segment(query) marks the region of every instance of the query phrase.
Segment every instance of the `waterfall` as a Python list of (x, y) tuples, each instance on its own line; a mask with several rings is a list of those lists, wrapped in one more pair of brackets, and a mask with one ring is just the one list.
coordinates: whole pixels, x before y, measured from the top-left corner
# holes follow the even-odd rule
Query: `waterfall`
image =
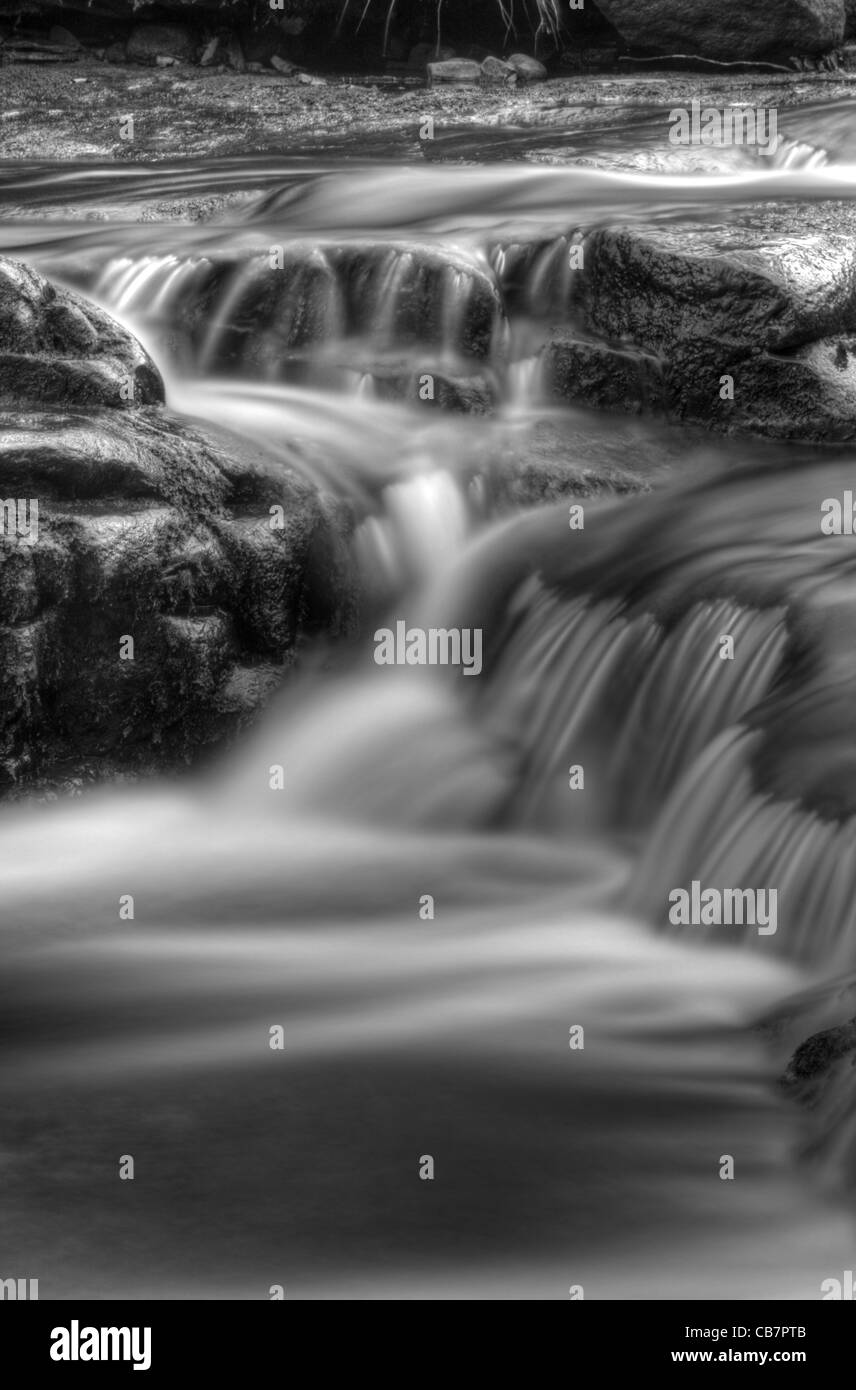
[[(590, 167), (292, 167), (278, 158), (250, 167), (89, 170), (72, 199), (165, 197), (193, 187), (264, 190), (240, 215), (198, 226), (123, 221), (0, 226), (2, 245), (96, 298), (150, 347), (167, 382), (167, 420), (240, 442), (271, 469), (298, 473), (338, 515), (359, 588), (361, 629), (347, 641), (304, 641), (270, 706), (234, 749), (185, 777), (0, 808), (6, 1027), (16, 1053), (2, 1080), (5, 1190), (15, 1197), (7, 1248), (42, 1277), (43, 1297), (261, 1298), (276, 1280), (295, 1298), (566, 1298), (572, 1284), (594, 1299), (817, 1299), (824, 1279), (851, 1265), (853, 1109), (843, 1051), (822, 1078), (792, 1072), (796, 1047), (851, 1017), (854, 958), (852, 538), (821, 533), (821, 503), (852, 485), (849, 451), (729, 439), (544, 401), (540, 353), (553, 326), (574, 324), (579, 274), (572, 254), (587, 228), (640, 217), (723, 219), (759, 197), (846, 197), (850, 165), (786, 155), (780, 168), (677, 177)], [(400, 623), (483, 634), (483, 672), (375, 664), (376, 630)], [(776, 889), (780, 908), (776, 933), (671, 922), (668, 897), (699, 882), (708, 890)], [(44, 207), (63, 175), (21, 175), (4, 194)], [(133, 1202), (103, 1166), (127, 1151), (140, 1163)], [(736, 1154), (739, 1181), (719, 1181), (722, 1150)], [(423, 1154), (436, 1159), (437, 1183), (419, 1182)], [(826, 148), (810, 128), (792, 138)]]

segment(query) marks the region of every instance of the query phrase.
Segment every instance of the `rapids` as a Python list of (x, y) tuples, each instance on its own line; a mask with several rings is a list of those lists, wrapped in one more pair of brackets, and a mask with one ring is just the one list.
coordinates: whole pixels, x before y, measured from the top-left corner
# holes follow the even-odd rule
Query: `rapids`
[[(579, 228), (624, 218), (730, 217), (752, 200), (851, 196), (843, 109), (789, 112), (790, 157), (701, 175), (507, 164), (418, 168), (251, 159), (156, 167), (15, 168), (4, 182), (0, 248), (95, 298), (142, 337), (166, 376), (169, 408), (239, 433), (355, 510), (354, 550), (366, 584), (366, 626), (351, 646), (305, 652), (300, 671), (234, 753), (187, 779), (93, 792), (74, 802), (9, 806), (0, 813), (4, 1048), (2, 1157), (5, 1272), (40, 1278), (41, 1297), (265, 1298), (276, 1283), (292, 1298), (564, 1299), (578, 1285), (588, 1298), (811, 1299), (854, 1260), (846, 1103), (838, 1094), (813, 1123), (776, 1088), (789, 1048), (772, 1048), (756, 1024), (785, 1008), (793, 1047), (808, 1034), (799, 1013), (835, 973), (856, 968), (853, 822), (818, 803), (810, 727), (788, 767), (754, 756), (796, 705), (850, 696), (848, 664), (794, 661), (802, 611), (853, 573), (846, 541), (823, 538), (813, 520), (824, 498), (853, 483), (850, 451), (717, 439), (657, 423), (545, 406), (533, 362), (548, 317), (572, 290), (568, 253)], [(585, 530), (569, 530), (567, 501), (530, 509), (495, 498), (490, 471), (504, 449), (525, 458), (546, 422), (573, 463), (642, 465), (651, 496), (585, 499)], [(461, 369), (461, 301), (504, 287), (517, 305), (507, 332), (487, 309), (481, 363), (498, 403), (491, 416), (432, 411), (378, 389), (377, 359), (390, 355)], [(308, 296), (320, 309), (288, 373), (219, 355), (236, 297), (270, 247), (309, 249), (313, 276), (292, 276), (280, 337), (297, 332)], [(780, 886), (784, 909), (776, 937), (709, 938), (699, 929), (666, 929), (666, 892), (691, 880), (741, 881)], [(371, 632), (379, 618), (483, 628), (489, 659), (480, 680), (373, 665)], [(452, 249), (439, 272), (434, 341), (401, 329), (412, 246)], [(133, 206), (189, 190), (247, 193), (239, 208), (197, 225), (134, 221)], [(225, 262), (229, 272), (191, 333), (187, 292)], [(348, 248), (370, 244), (378, 254), (355, 292)], [(721, 663), (716, 646), (725, 632), (748, 659)], [(836, 1131), (835, 1163), (817, 1164), (827, 1125)], [(849, 760), (856, 736), (845, 719), (834, 752)], [(585, 792), (569, 790), (569, 765), (585, 767)], [(134, 1156), (134, 1182), (118, 1179), (121, 1156)], [(736, 1181), (719, 1178), (723, 1154), (735, 1157)], [(423, 1154), (435, 1159), (434, 1182), (418, 1179)], [(134, 920), (119, 920), (119, 899), (131, 894)]]

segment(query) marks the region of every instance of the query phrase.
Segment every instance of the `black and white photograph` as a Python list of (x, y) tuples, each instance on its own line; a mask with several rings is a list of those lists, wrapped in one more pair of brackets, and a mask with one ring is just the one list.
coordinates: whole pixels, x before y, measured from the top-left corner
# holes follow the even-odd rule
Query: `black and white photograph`
[[(565, 1302), (568, 1335), (595, 1327), (589, 1303), (661, 1305), (657, 1361), (813, 1365), (804, 1304), (854, 1300), (856, 1249), (856, 0), (0, 0), (0, 1302), (57, 1305), (23, 1359), (34, 1370), (105, 1360), (165, 1372), (156, 1305), (321, 1302)], [(228, 1341), (231, 1311), (209, 1309), (207, 1338)], [(623, 1313), (602, 1325), (622, 1356)], [(268, 1311), (266, 1327), (294, 1329), (293, 1314)]]

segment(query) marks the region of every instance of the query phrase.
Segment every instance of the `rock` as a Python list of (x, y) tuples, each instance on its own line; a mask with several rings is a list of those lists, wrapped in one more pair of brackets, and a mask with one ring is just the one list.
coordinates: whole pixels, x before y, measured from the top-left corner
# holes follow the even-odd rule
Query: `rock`
[[(192, 754), (223, 731), (222, 701), (240, 674), (280, 666), (288, 660), (314, 598), (308, 586), (315, 545), (329, 543), (325, 513), (312, 488), (284, 470), (266, 466), (242, 447), (148, 407), (132, 414), (112, 411), (0, 413), (0, 487), (6, 496), (38, 499), (38, 533), (35, 545), (8, 536), (0, 541), (0, 692), (0, 766), (7, 780), (20, 781), (68, 759), (150, 768)], [(133, 660), (120, 660), (120, 639), (133, 637)], [(271, 530), (271, 506), (283, 507), (283, 529)]]
[(830, 211), (801, 205), (795, 211), (765, 206), (748, 211), (743, 225), (684, 224), (672, 227), (622, 227), (598, 231), (587, 237), (584, 248), (583, 300), (587, 324), (605, 337), (627, 340), (652, 351), (668, 351), (687, 339), (711, 338), (782, 350), (856, 326), (856, 219), (848, 209)]
[(203, 49), (199, 60), (200, 66), (206, 67), (214, 64), (217, 59), (218, 51), (220, 44), (219, 36), (215, 36), (206, 43)]
[(288, 60), (274, 53), (270, 60), (270, 65), (277, 71), (285, 75), (296, 72), (296, 65)]
[(816, 1079), (828, 1071), (834, 1063), (856, 1052), (856, 1017), (845, 1023), (812, 1036), (799, 1046), (793, 1054), (783, 1078), (784, 1085), (788, 1085)]
[[(0, 496), (14, 500), (0, 536), (0, 783), (20, 785), (54, 767), (146, 771), (187, 759), (249, 718), (279, 681), (301, 630), (320, 625), (338, 631), (351, 623), (353, 598), (341, 514), (323, 503), (310, 485), (253, 447), (140, 401), (124, 411), (92, 391), (89, 372), (121, 350), (130, 362), (146, 362), (144, 351), (100, 310), (50, 286), (26, 268), (4, 260), (0, 265), (0, 341), (5, 349), (13, 333), (19, 375), (8, 374), (0, 356)], [(60, 375), (64, 382), (61, 405), (31, 386)], [(87, 369), (69, 378), (66, 355), (79, 352)], [(133, 638), (133, 659), (120, 659), (120, 644)]]
[(100, 309), (70, 291), (57, 289), (39, 274), (19, 262), (0, 257), (0, 407), (43, 407), (69, 404), (121, 408), (160, 403), (164, 398), (163, 384), (157, 368), (135, 338)]
[(560, 329), (555, 331), (542, 353), (542, 380), (546, 395), (556, 400), (636, 413), (664, 411), (667, 403), (662, 361), (654, 355), (634, 349), (623, 349), (584, 339), (571, 329)]
[(427, 67), (428, 80), (432, 84), (457, 83), (478, 83), (482, 76), (481, 66), (475, 61), (463, 59), (449, 59), (444, 61), (428, 62)]
[(157, 64), (159, 58), (166, 57), (182, 62), (190, 62), (195, 58), (196, 43), (190, 30), (179, 24), (164, 23), (135, 25), (127, 42), (126, 51), (127, 60), (153, 66)]
[(539, 419), (525, 432), (509, 431), (506, 443), (483, 474), (487, 515), (547, 504), (567, 498), (644, 492), (650, 487), (646, 474), (655, 475), (663, 460), (664, 440), (654, 436), (647, 440), (635, 421), (632, 448), (626, 435), (613, 423), (605, 430), (602, 422), (592, 417), (592, 425), (573, 417), (558, 417), (547, 420)]
[[(673, 393), (682, 416), (704, 422), (712, 418), (721, 425), (746, 430), (781, 439), (797, 439), (822, 443), (856, 440), (856, 338), (826, 338), (805, 345), (787, 355), (756, 352), (742, 359), (729, 360), (727, 351), (717, 355), (705, 377), (692, 379), (689, 355), (680, 354), (676, 366), (682, 389)], [(735, 397), (733, 403), (719, 401), (719, 384), (722, 374), (733, 376)], [(705, 380), (709, 391), (701, 390)]]
[(510, 64), (492, 56), (488, 56), (481, 62), (480, 67), (483, 80), (490, 82), (512, 84), (517, 81), (517, 72)]
[(844, 0), (777, 0), (776, 7), (750, 4), (743, 0), (647, 0), (643, 6), (636, 0), (598, 0), (597, 8), (629, 46), (646, 52), (691, 54), (724, 60), (740, 60), (822, 54), (840, 45), (844, 35)]
[[(856, 439), (856, 271), (856, 242), (851, 209), (833, 203), (790, 208), (774, 206), (746, 210), (743, 225), (624, 226), (597, 230), (584, 240), (584, 269), (575, 283), (573, 313), (579, 315), (589, 337), (582, 349), (573, 334), (556, 333), (544, 354), (548, 388), (553, 396), (630, 409), (665, 409), (676, 418), (725, 431), (750, 431), (775, 438), (825, 442)], [(627, 353), (644, 371), (644, 389), (628, 377)], [(653, 359), (658, 359), (661, 388), (649, 388), (657, 373)]]
[[(437, 350), (472, 363), (490, 359), (505, 323), (498, 288), (482, 261), (459, 250), (417, 242), (353, 242), (292, 244), (285, 249), (281, 266), (271, 266), (269, 256), (212, 258), (209, 269), (184, 284), (170, 310), (172, 321), (183, 329), (191, 358), (207, 343), (207, 369), (235, 371), (270, 380), (290, 379), (302, 370), (306, 351), (322, 342), (335, 343), (372, 336), (376, 353)], [(221, 325), (216, 337), (209, 334), (212, 321)], [(274, 216), (278, 205), (274, 197), (269, 208)]]
[[(430, 364), (421, 364), (418, 371), (406, 371), (374, 367), (371, 371), (376, 398), (386, 400), (404, 400), (418, 403), (427, 409), (434, 408), (463, 414), (488, 415), (493, 411), (498, 394), (496, 382), (487, 374), (467, 376), (453, 374)], [(430, 387), (425, 378), (430, 376)]]
[(532, 82), (545, 80), (548, 74), (545, 65), (535, 58), (524, 54), (516, 53), (508, 57), (507, 62), (515, 71), (520, 82)]
[(48, 38), (51, 44), (61, 45), (73, 49), (79, 49), (83, 47), (79, 40), (67, 29), (60, 25), (53, 25), (49, 31)]

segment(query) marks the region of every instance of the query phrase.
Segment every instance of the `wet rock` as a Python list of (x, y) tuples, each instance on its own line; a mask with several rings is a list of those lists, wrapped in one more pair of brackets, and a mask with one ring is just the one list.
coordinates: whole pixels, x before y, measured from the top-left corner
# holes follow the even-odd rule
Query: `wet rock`
[(607, 433), (597, 424), (587, 427), (571, 417), (571, 422), (562, 419), (561, 427), (552, 421), (541, 421), (521, 435), (511, 433), (505, 446), (483, 476), (487, 514), (549, 504), (563, 499), (647, 491), (650, 485), (646, 474), (655, 474), (663, 456), (664, 442), (654, 437), (649, 441), (637, 433), (631, 441), (617, 429)]
[(426, 65), (429, 82), (433, 84), (458, 83), (478, 83), (482, 77), (481, 67), (476, 61), (464, 59), (449, 59), (444, 61), (430, 62)]
[(821, 1078), (838, 1061), (848, 1057), (853, 1065), (853, 1055), (856, 1050), (856, 1017), (845, 1023), (817, 1034), (809, 1038), (796, 1049), (783, 1077), (783, 1083), (787, 1086)]
[(487, 374), (468, 376), (455, 374), (432, 366), (429, 370), (406, 371), (374, 368), (371, 373), (375, 394), (379, 399), (408, 401), (422, 405), (464, 414), (487, 415), (493, 411), (498, 393), (496, 382)]
[(731, 60), (820, 54), (836, 48), (843, 40), (845, 23), (844, 0), (779, 0), (775, 7), (748, 4), (743, 0), (650, 0), (642, 6), (635, 0), (598, 0), (598, 9), (629, 45), (644, 52), (697, 54), (703, 57)]
[[(852, 334), (856, 329), (856, 260), (849, 208), (815, 206), (788, 210), (773, 208), (748, 212), (742, 225), (599, 229), (584, 242), (585, 269), (579, 281), (578, 308), (589, 335), (600, 335), (607, 343), (598, 353), (587, 348), (586, 399), (595, 404), (621, 403), (614, 351), (617, 343), (642, 363), (648, 353), (661, 358), (666, 407), (675, 417), (729, 431), (752, 431), (776, 438), (826, 442), (856, 438), (856, 374)], [(554, 391), (561, 395), (582, 369), (560, 337), (549, 360), (560, 365), (554, 372)]]
[(39, 407), (70, 404), (122, 408), (159, 403), (164, 399), (163, 383), (156, 367), (136, 339), (101, 310), (70, 291), (60, 290), (24, 264), (0, 257), (0, 407)]
[(719, 226), (625, 227), (594, 232), (585, 243), (584, 303), (587, 322), (600, 333), (654, 350), (669, 350), (688, 337), (730, 340), (780, 350), (856, 325), (856, 243), (850, 210), (825, 214), (800, 206), (798, 215), (772, 208), (756, 209), (752, 222)]
[[(295, 473), (239, 440), (173, 417), (158, 404), (163, 398), (161, 380), (140, 346), (101, 310), (50, 285), (18, 262), (0, 261), (0, 499), (0, 784), (22, 784), (55, 766), (147, 770), (185, 760), (247, 718), (292, 658), (298, 633), (316, 625), (339, 631), (352, 620), (352, 587), (342, 539), (344, 521)], [(125, 403), (112, 390), (119, 369), (143, 386)]]
[(535, 58), (521, 53), (510, 54), (507, 60), (508, 64), (513, 68), (521, 82), (535, 82), (545, 80), (548, 74), (545, 65)]
[[(131, 767), (189, 757), (211, 737), (211, 720), (219, 728), (219, 697), (240, 669), (289, 660), (310, 599), (306, 580), (313, 546), (325, 540), (326, 517), (314, 490), (286, 471), (269, 467), (238, 444), (179, 422), (153, 407), (132, 414), (112, 411), (0, 413), (0, 488), (5, 497), (35, 499), (38, 508), (36, 541), (5, 535), (0, 542), (0, 688), (5, 692), (0, 722), (0, 764), (14, 781), (28, 777), (59, 758), (124, 760)], [(122, 660), (119, 646), (132, 637), (134, 655)]]
[(662, 361), (653, 354), (617, 347), (583, 338), (569, 328), (555, 331), (542, 353), (543, 388), (547, 396), (555, 400), (638, 413), (663, 411), (667, 404)]
[(669, 411), (677, 418), (727, 431), (753, 432), (773, 438), (823, 443), (849, 441), (856, 437), (856, 340), (836, 337), (811, 342), (786, 352), (778, 353), (725, 340), (686, 339), (671, 353), (663, 374)]
[[(369, 338), (377, 352), (415, 348), (429, 352), (439, 349), (466, 359), (482, 361), (492, 356), (504, 326), (502, 303), (494, 280), (481, 260), (450, 248), (416, 243), (356, 242), (289, 245), (274, 265), (268, 255), (213, 260), (186, 283), (173, 307), (173, 321), (183, 329), (191, 357), (204, 353), (206, 369), (236, 371), (269, 380), (293, 379), (303, 354), (323, 343)], [(211, 322), (221, 325), (212, 335)]]
[(126, 45), (126, 57), (131, 61), (154, 66), (160, 58), (170, 58), (178, 62), (189, 62), (194, 59), (197, 45), (192, 33), (181, 24), (140, 24), (133, 29)]

